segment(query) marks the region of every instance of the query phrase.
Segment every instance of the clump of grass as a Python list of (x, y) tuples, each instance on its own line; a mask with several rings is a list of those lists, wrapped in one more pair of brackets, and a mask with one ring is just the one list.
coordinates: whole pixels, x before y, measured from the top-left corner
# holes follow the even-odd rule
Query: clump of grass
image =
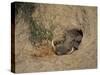
[(38, 43), (42, 43), (43, 40), (47, 40), (51, 41), (53, 36), (52, 31), (47, 29), (42, 25), (37, 24), (37, 22), (35, 21), (31, 21), (31, 33), (32, 37), (31, 35), (32, 39), (31, 37), (33, 43), (38, 42)]

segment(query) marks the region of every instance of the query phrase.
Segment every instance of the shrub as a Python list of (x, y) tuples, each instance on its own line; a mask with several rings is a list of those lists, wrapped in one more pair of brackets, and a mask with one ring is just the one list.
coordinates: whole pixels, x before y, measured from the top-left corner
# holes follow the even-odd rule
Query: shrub
[(52, 31), (48, 29), (47, 29), (42, 25), (37, 24), (37, 22), (35, 21), (31, 21), (31, 33), (32, 37), (31, 35), (32, 39), (32, 42), (36, 42), (40, 43), (44, 40), (50, 40), (51, 41), (53, 36)]

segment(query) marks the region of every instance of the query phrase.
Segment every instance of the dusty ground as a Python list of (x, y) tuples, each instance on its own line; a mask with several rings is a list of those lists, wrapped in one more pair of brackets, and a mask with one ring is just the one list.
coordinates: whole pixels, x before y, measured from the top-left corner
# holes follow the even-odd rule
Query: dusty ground
[[(29, 23), (24, 20), (23, 17), (19, 16), (21, 15), (20, 13), (17, 17), (16, 15), (16, 21), (15, 38), (15, 72), (19, 73), (26, 72), (34, 72), (47, 71), (51, 71), (66, 70), (81, 69), (96, 68), (97, 66), (97, 29), (96, 31), (97, 26), (97, 22), (96, 7), (88, 7), (72, 6), (54, 5), (42, 5), (41, 3), (40, 7), (36, 8), (36, 9), (33, 13), (32, 18), (33, 16), (33, 21), (34, 19), (36, 20), (43, 25), (45, 25), (45, 27), (49, 29), (50, 27), (48, 26), (53, 25), (57, 26), (56, 27), (54, 31), (54, 33), (57, 32), (55, 33), (53, 38), (57, 37), (57, 33), (58, 35), (60, 33), (62, 29), (60, 28), (69, 28), (67, 29), (75, 28), (82, 29), (83, 31), (83, 38), (79, 48), (80, 49), (76, 51), (70, 55), (66, 55), (58, 56), (53, 53), (51, 47), (49, 49), (49, 47), (45, 45), (38, 49), (38, 51), (34, 51), (35, 48), (34, 47), (29, 40), (30, 34)], [(41, 16), (38, 15), (40, 14)]]

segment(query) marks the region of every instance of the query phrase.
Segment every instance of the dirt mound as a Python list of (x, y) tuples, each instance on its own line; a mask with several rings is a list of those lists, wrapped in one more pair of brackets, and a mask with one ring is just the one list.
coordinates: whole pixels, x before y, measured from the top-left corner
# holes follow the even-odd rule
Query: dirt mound
[[(96, 7), (89, 7), (83, 6), (85, 7), (77, 6), (70, 6), (62, 5), (44, 4), (35, 4), (36, 6), (32, 12), (31, 19), (36, 22), (37, 22), (37, 24), (42, 26), (51, 31), (52, 31), (53, 35), (52, 40), (55, 39), (60, 40), (58, 39), (63, 39), (61, 38), (64, 29), (71, 29), (75, 28), (80, 29), (83, 31), (83, 36), (82, 41), (79, 47), (79, 50), (76, 51), (70, 55), (66, 55), (58, 56), (53, 53), (52, 50), (50, 43), (49, 42), (50, 47), (48, 45), (42, 46), (37, 49), (36, 50), (35, 45), (32, 44), (30, 40), (31, 35), (30, 22), (30, 17), (26, 17), (31, 15), (27, 14), (23, 14), (21, 10), (21, 8), (15, 18), (16, 23), (15, 24), (15, 58), (16, 72), (30, 72), (47, 71), (64, 70), (77, 69), (96, 68), (97, 66), (97, 40), (96, 42), (97, 38), (97, 11)], [(27, 10), (27, 12), (30, 12), (30, 10)], [(50, 40), (48, 41), (51, 42)], [(23, 4), (22, 6), (24, 6)]]

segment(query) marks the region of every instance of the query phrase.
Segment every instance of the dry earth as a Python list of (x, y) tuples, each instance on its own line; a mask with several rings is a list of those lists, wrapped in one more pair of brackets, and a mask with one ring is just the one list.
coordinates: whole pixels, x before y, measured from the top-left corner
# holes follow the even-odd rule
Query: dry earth
[(81, 69), (85, 69), (96, 68), (97, 66), (97, 11), (96, 7), (92, 7), (84, 6), (85, 7), (77, 6), (73, 6), (59, 5), (55, 5), (49, 4), (51, 5), (45, 4), (41, 4), (33, 11), (32, 16), (33, 20), (35, 20), (39, 23), (43, 25), (48, 29), (51, 27), (49, 26), (56, 26), (54, 30), (53, 31), (53, 39), (59, 36), (62, 32), (64, 28), (69, 29), (75, 28), (82, 29), (83, 33), (83, 38), (79, 48), (80, 49), (76, 51), (70, 55), (65, 55), (59, 56), (55, 55), (51, 48), (51, 45), (50, 47), (45, 45), (37, 49), (37, 52), (34, 47), (31, 43), (29, 39), (30, 35), (30, 27), (29, 22), (24, 19), (22, 15), (23, 14), (18, 14), (15, 19), (16, 24), (15, 27), (15, 72), (17, 73), (28, 72), (32, 72), (51, 71), (68, 70)]

